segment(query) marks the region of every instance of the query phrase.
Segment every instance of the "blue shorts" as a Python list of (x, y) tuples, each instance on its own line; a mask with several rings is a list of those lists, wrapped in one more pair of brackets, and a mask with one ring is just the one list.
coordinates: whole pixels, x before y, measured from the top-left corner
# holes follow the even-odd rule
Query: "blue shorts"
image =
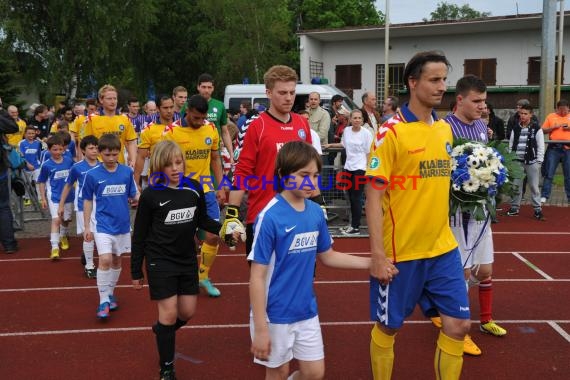
[(219, 221), (221, 216), (220, 211), (220, 207), (217, 200), (215, 191), (205, 192), (205, 197), (207, 212), (208, 216), (212, 219)]
[(460, 319), (470, 319), (469, 302), (459, 250), (457, 248), (447, 253), (433, 258), (401, 262), (396, 264), (399, 274), (387, 285), (383, 285), (375, 278), (370, 277), (370, 305), (371, 319), (378, 322), (391, 329), (398, 329), (403, 325), (405, 318), (411, 314), (418, 303), (425, 315), (434, 309), (445, 315)]

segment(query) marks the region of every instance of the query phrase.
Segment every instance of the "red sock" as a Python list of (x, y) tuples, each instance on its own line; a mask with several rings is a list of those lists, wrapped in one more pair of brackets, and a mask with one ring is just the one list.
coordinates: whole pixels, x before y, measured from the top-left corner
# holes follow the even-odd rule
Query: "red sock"
[(492, 318), (492, 298), (493, 292), (492, 283), (492, 279), (488, 279), (479, 283), (479, 295), (480, 315), (480, 319), (481, 323), (485, 323), (489, 322)]

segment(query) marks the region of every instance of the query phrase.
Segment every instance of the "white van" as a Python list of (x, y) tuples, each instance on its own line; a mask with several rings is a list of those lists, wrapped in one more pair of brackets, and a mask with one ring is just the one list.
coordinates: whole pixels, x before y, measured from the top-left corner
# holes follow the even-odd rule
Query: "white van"
[[(234, 114), (239, 112), (240, 103), (245, 100), (250, 101), (253, 106), (256, 103), (263, 105), (268, 109), (269, 103), (266, 93), (264, 84), (226, 85), (224, 97), (224, 104), (229, 113)], [(295, 112), (305, 108), (305, 104), (310, 93), (315, 92), (320, 93), (321, 103), (320, 105), (329, 110), (331, 106), (331, 100), (333, 96), (338, 94), (342, 96), (344, 100), (343, 105), (346, 109), (350, 110), (358, 108), (348, 96), (336, 87), (329, 85), (318, 85), (296, 84), (296, 96), (293, 111)]]

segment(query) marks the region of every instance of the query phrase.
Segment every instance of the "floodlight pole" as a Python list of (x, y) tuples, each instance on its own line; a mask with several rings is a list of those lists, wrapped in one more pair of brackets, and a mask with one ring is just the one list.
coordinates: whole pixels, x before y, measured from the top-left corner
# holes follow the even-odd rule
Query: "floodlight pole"
[(383, 101), (388, 97), (389, 83), (389, 25), (390, 21), (389, 20), (389, 16), (390, 0), (386, 0), (385, 24), (385, 47), (384, 52), (385, 56), (384, 69), (384, 82), (383, 93), (384, 95), (382, 101)]
[(545, 119), (546, 115), (554, 110), (554, 98), (555, 92), (554, 79), (555, 75), (554, 71), (555, 65), (554, 58), (555, 54), (556, 28), (556, 4), (557, 0), (543, 0), (542, 35), (541, 60), (540, 73), (540, 92), (539, 101), (540, 113), (539, 118)]
[(564, 13), (565, 11), (564, 0), (560, 0), (560, 9), (558, 29), (558, 44), (557, 57), (558, 57), (556, 69), (556, 94), (555, 101), (557, 102), (560, 100), (561, 96), (562, 79), (563, 47), (564, 20)]

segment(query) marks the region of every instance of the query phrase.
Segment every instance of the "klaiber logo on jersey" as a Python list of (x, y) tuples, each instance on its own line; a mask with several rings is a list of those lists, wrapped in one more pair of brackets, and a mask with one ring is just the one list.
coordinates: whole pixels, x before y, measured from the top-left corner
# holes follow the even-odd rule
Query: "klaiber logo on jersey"
[(166, 224), (174, 224), (185, 223), (193, 220), (194, 214), (197, 207), (192, 207), (188, 208), (185, 208), (173, 210), (170, 210), (167, 215), (164, 222)]
[(67, 178), (69, 174), (69, 170), (59, 170), (61, 171), (56, 171), (54, 175), (54, 179), (58, 179)]
[(115, 195), (121, 195), (126, 193), (126, 184), (119, 184), (115, 185), (106, 185), (104, 189), (103, 190), (102, 195), (106, 196)]
[(317, 246), (317, 241), (319, 233), (318, 231), (313, 231), (311, 232), (300, 233), (295, 235), (289, 248), (289, 254), (296, 253), (300, 253), (311, 250), (315, 249)]

